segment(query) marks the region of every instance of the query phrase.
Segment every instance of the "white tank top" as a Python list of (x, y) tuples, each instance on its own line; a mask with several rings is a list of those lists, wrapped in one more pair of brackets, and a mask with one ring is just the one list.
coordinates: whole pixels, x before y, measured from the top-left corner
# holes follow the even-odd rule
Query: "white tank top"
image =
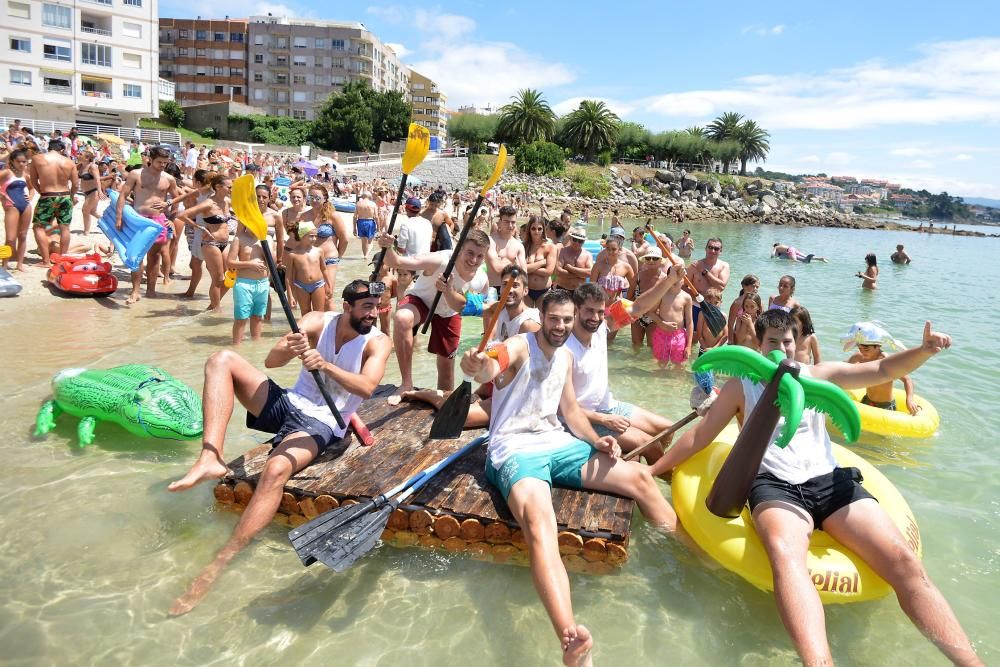
[(608, 376), (608, 350), (607, 346), (608, 326), (603, 322), (599, 329), (592, 335), (589, 348), (585, 346), (573, 333), (569, 337), (565, 346), (573, 356), (573, 384), (577, 397), (577, 401), (581, 408), (591, 411), (604, 411), (613, 409), (617, 404), (611, 393)]
[[(383, 334), (374, 327), (369, 333), (359, 335), (345, 344), (340, 350), (336, 350), (336, 333), (338, 319), (342, 314), (327, 312), (325, 316), (324, 327), (316, 347), (324, 359), (342, 369), (352, 373), (360, 373), (364, 350), (368, 341)], [(342, 437), (346, 430), (339, 428), (311, 373), (303, 367), (295, 384), (288, 392), (288, 397), (293, 406), (305, 414), (330, 426), (337, 437)], [(362, 403), (362, 397), (350, 393), (327, 375), (321, 373), (324, 383), (346, 423)]]
[(565, 430), (556, 415), (571, 360), (570, 354), (563, 348), (556, 348), (551, 359), (547, 359), (537, 343), (535, 332), (519, 335), (528, 345), (528, 358), (518, 370), (511, 382), (502, 388), (496, 387), (493, 394), (490, 427), (491, 436), (488, 448), (489, 461), (498, 470), (510, 456), (522, 451), (541, 452), (560, 449), (577, 439)]
[[(796, 433), (785, 448), (772, 446), (784, 425), (784, 417), (780, 418), (763, 457), (759, 472), (768, 472), (791, 484), (801, 484), (812, 478), (830, 473), (837, 465), (832, 452), (832, 445), (827, 431), (823, 414), (815, 410), (807, 408), (803, 412), (802, 418)], [(745, 400), (744, 411), (744, 421), (750, 414), (763, 392), (764, 385), (745, 380), (741, 380)], [(803, 367), (801, 372), (808, 375), (807, 368)]]
[(526, 308), (518, 315), (513, 318), (511, 318), (506, 308), (502, 308), (495, 327), (493, 341), (503, 341), (515, 335), (519, 334), (521, 326), (527, 321), (532, 321), (540, 324), (540, 318), (538, 309), (532, 308)]
[[(434, 255), (442, 258), (442, 264), (432, 275), (428, 276), (421, 273), (405, 294), (417, 296), (429, 308), (437, 293), (436, 280), (443, 273), (452, 250), (435, 251)], [(452, 273), (453, 286), (456, 291), (463, 292), (469, 291), (477, 293), (485, 293), (488, 281), (486, 275), (477, 269), (471, 281), (465, 281), (456, 269)], [(448, 305), (446, 299), (442, 295), (434, 314), (443, 317), (449, 317), (458, 313)]]

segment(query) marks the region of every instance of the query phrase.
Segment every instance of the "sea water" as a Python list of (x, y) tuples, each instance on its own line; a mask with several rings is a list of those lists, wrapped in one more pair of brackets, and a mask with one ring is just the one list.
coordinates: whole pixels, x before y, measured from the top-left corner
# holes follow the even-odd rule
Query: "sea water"
[[(203, 313), (206, 302), (161, 298), (127, 309), (119, 302), (53, 298), (0, 300), (0, 331), (5, 348), (0, 479), (0, 563), (0, 663), (23, 665), (376, 665), (557, 665), (559, 646), (525, 568), (478, 562), (466, 557), (382, 546), (343, 574), (301, 565), (286, 541), (287, 528), (273, 525), (231, 565), (199, 608), (184, 617), (170, 619), (165, 611), (229, 536), (238, 515), (216, 509), (210, 483), (180, 495), (165, 490), (194, 461), (199, 444), (135, 439), (112, 424), (98, 424), (96, 443), (83, 450), (76, 446), (75, 420), (63, 415), (56, 430), (42, 441), (31, 437), (36, 410), (49, 395), (51, 375), (65, 366), (105, 367), (134, 362), (158, 365), (200, 391), (204, 359), (230, 343), (230, 297), (221, 314)], [(925, 319), (954, 337), (954, 346), (914, 373), (917, 392), (936, 405), (943, 423), (937, 436), (924, 440), (865, 438), (856, 448), (881, 469), (906, 497), (921, 527), (926, 568), (951, 603), (987, 664), (1000, 660), (1000, 590), (998, 409), (1000, 242), (992, 239), (833, 229), (703, 224), (692, 225), (699, 257), (708, 236), (720, 236), (733, 271), (724, 301), (727, 309), (745, 273), (759, 275), (765, 300), (785, 272), (797, 277), (796, 297), (812, 311), (824, 359), (845, 359), (838, 338), (855, 320), (879, 319), (904, 343), (917, 346)], [(773, 599), (729, 572), (712, 570), (649, 526), (636, 512), (628, 562), (618, 574), (600, 577), (571, 575), (576, 618), (595, 633), (597, 662), (608, 664), (758, 665), (795, 664), (796, 656), (777, 616)], [(826, 608), (828, 635), (839, 665), (942, 664), (943, 660), (889, 597), (878, 601)], [(686, 370), (658, 370), (648, 350), (633, 352), (624, 331), (609, 358), (614, 395), (676, 419), (686, 414), (691, 378)], [(243, 427), (244, 412), (237, 407), (226, 441), (226, 456), (233, 459), (267, 437)], [(767, 257), (777, 241), (830, 258), (830, 263), (796, 264)], [(258, 366), (284, 327), (278, 308), (264, 339), (240, 348)], [(861, 291), (857, 277), (868, 251), (877, 252), (881, 269), (878, 292)], [(337, 278), (341, 284), (366, 272), (354, 245)], [(421, 353), (415, 367), (418, 384), (433, 385), (434, 361)], [(887, 262), (896, 243), (904, 243), (914, 262), (903, 268)], [(299, 370), (294, 365), (272, 372), (276, 380), (289, 385)], [(480, 325), (467, 319), (463, 345), (472, 345)], [(391, 364), (385, 381), (398, 381), (398, 370)]]

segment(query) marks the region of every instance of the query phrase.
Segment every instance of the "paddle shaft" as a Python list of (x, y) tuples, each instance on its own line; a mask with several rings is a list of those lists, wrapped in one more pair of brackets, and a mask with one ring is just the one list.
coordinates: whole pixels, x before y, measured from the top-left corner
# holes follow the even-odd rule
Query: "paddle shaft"
[[(403, 172), (397, 194), (395, 205), (387, 229), (387, 234), (392, 235), (399, 209), (402, 205), (405, 187), (408, 178), (408, 174)], [(377, 281), (388, 249), (383, 247), (376, 258), (373, 270), (370, 277), (370, 281)]]
[[(283, 281), (278, 278), (277, 268), (266, 237), (260, 241), (270, 273), (275, 278), (276, 290), (284, 313), (293, 333), (301, 333), (285, 292)], [(339, 428), (346, 429), (346, 424), (331, 395), (322, 381), (318, 370), (312, 370), (311, 373), (324, 399), (335, 419)]]
[(623, 460), (630, 460), (636, 457), (643, 451), (667, 436), (672, 434), (695, 419), (698, 414), (696, 410), (694, 410), (677, 422), (654, 436), (645, 443), (623, 456)]
[[(455, 264), (468, 235), (474, 225), (474, 222), (485, 196), (481, 193), (477, 198), (467, 220), (453, 249), (442, 277), (447, 281), (450, 277), (453, 271)], [(431, 305), (426, 319), (421, 328), (421, 333), (426, 333), (442, 296), (442, 292), (438, 291), (435, 296)]]

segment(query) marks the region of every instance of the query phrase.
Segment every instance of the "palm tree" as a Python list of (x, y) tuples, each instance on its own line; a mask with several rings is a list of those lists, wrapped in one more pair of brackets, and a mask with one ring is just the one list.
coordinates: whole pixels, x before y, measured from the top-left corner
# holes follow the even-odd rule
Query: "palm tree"
[(588, 160), (593, 160), (597, 153), (607, 149), (613, 148), (616, 142), (619, 125), (619, 118), (607, 107), (603, 101), (583, 100), (580, 104), (578, 109), (568, 114), (564, 128), (565, 138), (571, 148), (581, 152), (586, 156)]
[(537, 141), (551, 139), (555, 122), (555, 115), (540, 91), (529, 89), (521, 89), (517, 96), (512, 97), (511, 102), (501, 108), (497, 132), (500, 139), (516, 145), (521, 145)]
[(706, 137), (707, 133), (706, 129), (699, 126), (692, 126), (685, 129), (685, 132), (690, 135), (698, 137)]
[[(742, 114), (734, 112), (726, 112), (708, 124), (706, 133), (708, 137), (713, 140), (718, 142), (720, 141), (733, 140), (743, 118)], [(729, 166), (732, 160), (723, 160), (723, 173), (729, 173)]]
[(748, 161), (760, 162), (765, 160), (770, 147), (768, 139), (770, 135), (766, 130), (758, 125), (755, 121), (749, 119), (740, 124), (733, 138), (741, 144), (741, 150), (739, 156), (741, 163), (740, 175), (745, 176)]

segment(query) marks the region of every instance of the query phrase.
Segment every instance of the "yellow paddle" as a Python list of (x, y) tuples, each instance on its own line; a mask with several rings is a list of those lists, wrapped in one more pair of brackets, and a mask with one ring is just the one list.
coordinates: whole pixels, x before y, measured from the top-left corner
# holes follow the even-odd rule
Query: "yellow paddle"
[(0, 259), (8, 259), (13, 255), (11, 246), (7, 245), (2, 245), (4, 246), (0, 246)]
[[(405, 186), (409, 175), (424, 159), (429, 151), (430, 139), (429, 129), (415, 123), (410, 123), (407, 141), (402, 160), (402, 173), (395, 203), (387, 230), (387, 234), (392, 235), (399, 209), (402, 204)], [(383, 263), (387, 248), (383, 248), (376, 258), (373, 270), (370, 277), (370, 281), (377, 281)]]
[[(265, 257), (266, 262), (282, 307), (293, 333), (301, 333), (288, 301), (283, 283), (278, 273), (267, 239), (267, 224), (257, 204), (254, 177), (250, 174), (246, 174), (234, 180), (231, 198), (232, 208), (240, 222), (260, 241)], [(346, 424), (333, 399), (321, 378), (317, 370), (312, 370), (312, 375), (340, 429), (346, 429)]]
[[(501, 145), (493, 173), (483, 186), (464, 225), (444, 271), (443, 278), (447, 281), (450, 277), (467, 236), (474, 225), (477, 214), (486, 194), (498, 181), (504, 169), (507, 155), (506, 145)], [(439, 290), (435, 296), (420, 332), (426, 333), (442, 295)]]

